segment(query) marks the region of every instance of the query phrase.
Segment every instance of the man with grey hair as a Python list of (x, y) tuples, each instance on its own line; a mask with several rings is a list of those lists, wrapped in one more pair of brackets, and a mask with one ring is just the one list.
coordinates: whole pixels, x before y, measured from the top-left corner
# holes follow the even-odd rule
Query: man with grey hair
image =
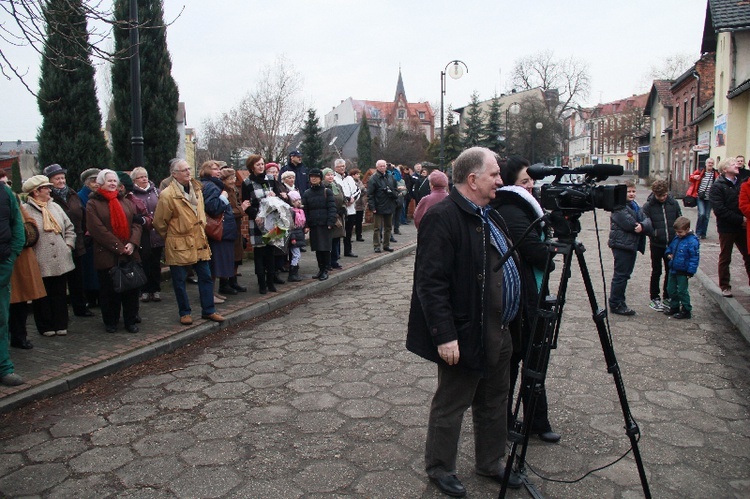
[(368, 204), (373, 216), (373, 246), (376, 253), (381, 253), (381, 229), (383, 233), (382, 240), (382, 250), (389, 252), (394, 251), (390, 246), (392, 227), (392, 218), (395, 211), (398, 198), (397, 184), (394, 178), (386, 173), (387, 167), (387, 162), (381, 159), (376, 162), (376, 173), (371, 176), (367, 186)]
[(346, 160), (339, 158), (334, 161), (334, 180), (340, 187), (343, 193), (346, 212), (345, 224), (344, 251), (344, 256), (355, 258), (358, 256), (352, 252), (352, 235), (356, 220), (356, 210), (355, 203), (361, 197), (361, 192), (357, 184), (354, 179), (346, 174)]
[[(501, 482), (503, 478), (502, 460), (506, 444), (509, 370), (512, 347), (511, 333), (520, 334), (520, 313), (521, 279), (516, 255), (509, 257), (498, 271), (494, 270), (512, 245), (504, 221), (489, 204), (502, 182), (496, 155), (487, 148), (474, 147), (463, 152), (454, 163), (453, 175), (455, 186), (447, 198), (431, 207), (425, 214), (420, 225), (415, 263), (413, 288), (406, 345), (408, 350), (438, 364), (438, 385), (430, 409), (425, 455), (425, 468), (430, 479), (445, 494), (461, 498), (467, 491), (456, 475), (456, 459), (463, 415), (472, 406), (475, 443), (475, 473)], [(508, 478), (510, 488), (519, 488), (522, 482), (515, 474)]]
[(205, 231), (206, 219), (201, 183), (191, 178), (191, 168), (185, 160), (176, 158), (170, 161), (171, 180), (160, 195), (154, 215), (153, 226), (165, 242), (165, 259), (170, 268), (173, 287), (177, 301), (181, 325), (189, 325), (193, 323), (191, 308), (185, 286), (188, 269), (192, 265), (198, 278), (198, 284), (201, 306), (201, 318), (217, 322), (223, 322), (225, 318), (216, 312), (210, 266), (211, 253)]

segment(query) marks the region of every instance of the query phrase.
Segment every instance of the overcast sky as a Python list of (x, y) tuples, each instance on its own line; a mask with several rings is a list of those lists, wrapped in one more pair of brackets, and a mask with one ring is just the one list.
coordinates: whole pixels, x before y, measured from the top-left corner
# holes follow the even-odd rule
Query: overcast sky
[[(283, 55), (305, 79), (303, 97), (322, 117), (345, 98), (392, 101), (400, 66), (408, 101), (426, 101), (440, 105), (440, 72), (453, 58), (463, 60), (470, 70), (459, 81), (448, 78), (445, 105), (464, 106), (474, 90), (484, 100), (510, 89), (510, 73), (517, 58), (550, 49), (559, 58), (575, 57), (588, 63), (593, 84), (587, 105), (611, 101), (650, 89), (644, 77), (653, 65), (678, 52), (699, 56), (707, 0), (578, 0), (570, 3), (557, 0), (528, 0), (524, 2), (501, 0), (364, 1), (350, 0), (190, 0), (164, 0), (167, 21), (175, 20), (168, 30), (168, 46), (181, 99), (186, 105), (188, 126), (199, 128), (204, 119), (233, 107), (254, 85), (258, 71)], [(35, 100), (17, 80), (0, 79), (0, 140), (34, 140), (41, 120)], [(38, 86), (38, 57), (32, 50), (3, 47), (27, 73), (32, 89)]]

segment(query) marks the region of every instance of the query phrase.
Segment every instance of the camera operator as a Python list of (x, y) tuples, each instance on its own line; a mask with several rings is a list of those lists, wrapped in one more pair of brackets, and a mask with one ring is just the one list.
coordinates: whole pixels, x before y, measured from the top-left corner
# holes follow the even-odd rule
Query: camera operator
[[(529, 161), (519, 156), (512, 156), (506, 161), (500, 163), (500, 171), (504, 187), (497, 191), (495, 199), (489, 204), (498, 211), (505, 221), (514, 244), (518, 244), (517, 251), (520, 257), (521, 266), (520, 271), (524, 284), (521, 336), (513, 338), (513, 353), (510, 364), (510, 389), (508, 399), (508, 421), (510, 427), (513, 410), (513, 395), (520, 364), (523, 360), (535, 334), (543, 334), (544, 322), (539, 319), (535, 332), (531, 328), (536, 312), (539, 293), (548, 294), (548, 289), (541, 290), (548, 253), (547, 247), (544, 242), (548, 237), (546, 227), (539, 223), (522, 241), (521, 237), (532, 223), (544, 214), (541, 206), (532, 193), (534, 181), (528, 174)], [(554, 443), (560, 441), (560, 435), (552, 431), (548, 416), (546, 392), (543, 389), (537, 401), (532, 421), (527, 421), (531, 434), (537, 434), (542, 441)]]

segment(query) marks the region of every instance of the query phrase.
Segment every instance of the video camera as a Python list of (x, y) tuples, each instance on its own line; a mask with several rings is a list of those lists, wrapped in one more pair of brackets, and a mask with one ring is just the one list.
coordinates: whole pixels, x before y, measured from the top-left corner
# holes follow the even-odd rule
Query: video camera
[[(612, 212), (625, 206), (627, 199), (627, 188), (624, 184), (620, 185), (596, 185), (597, 182), (604, 181), (610, 176), (616, 176), (624, 174), (622, 165), (604, 164), (596, 165), (587, 165), (577, 168), (568, 168), (555, 166), (535, 165), (529, 166), (527, 172), (533, 180), (540, 180), (548, 176), (556, 176), (552, 182), (541, 186), (541, 204), (544, 209), (553, 211), (574, 212), (583, 212), (597, 208)], [(564, 176), (568, 176), (568, 182), (562, 182)], [(579, 181), (576, 176), (584, 175)]]

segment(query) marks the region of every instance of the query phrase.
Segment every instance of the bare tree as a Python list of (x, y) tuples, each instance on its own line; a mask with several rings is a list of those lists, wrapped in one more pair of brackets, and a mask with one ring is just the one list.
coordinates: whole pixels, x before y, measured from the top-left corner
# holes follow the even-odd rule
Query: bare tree
[(243, 149), (261, 154), (267, 161), (283, 159), (287, 154), (293, 135), (302, 128), (307, 107), (300, 96), (302, 89), (302, 77), (284, 57), (279, 57), (273, 65), (267, 66), (261, 70), (259, 83), (235, 107), (213, 119), (204, 121), (202, 145), (215, 157), (222, 157), (235, 150)]
[[(46, 0), (0, 0), (0, 10), (7, 14), (8, 20), (0, 23), (0, 73), (7, 79), (17, 78), (29, 92), (35, 95), (26, 80), (27, 69), (14, 62), (7, 49), (11, 47), (31, 47), (41, 58), (45, 58), (62, 69), (66, 67), (64, 60), (70, 56), (60, 50), (44, 51), (47, 35), (55, 35), (68, 43), (76, 46), (81, 45), (81, 41), (71, 34), (76, 30), (65, 21), (57, 21), (60, 17), (49, 11), (49, 15), (45, 17), (43, 9)], [(83, 3), (83, 9), (88, 28), (88, 39), (80, 53), (89, 54), (95, 59), (111, 61), (118, 58), (128, 58), (127, 50), (116, 52), (108, 45), (103, 42), (109, 37), (112, 27), (123, 23), (114, 19), (112, 8), (103, 0), (91, 0)], [(62, 1), (60, 10), (70, 10), (75, 2)], [(141, 24), (145, 21), (139, 20)]]
[(517, 61), (511, 73), (513, 87), (525, 90), (539, 87), (544, 91), (558, 91), (558, 104), (549, 108), (550, 114), (555, 113), (559, 119), (567, 110), (579, 107), (588, 96), (590, 89), (590, 80), (588, 63), (572, 57), (565, 59), (557, 59), (552, 51), (548, 50), (524, 57)]

